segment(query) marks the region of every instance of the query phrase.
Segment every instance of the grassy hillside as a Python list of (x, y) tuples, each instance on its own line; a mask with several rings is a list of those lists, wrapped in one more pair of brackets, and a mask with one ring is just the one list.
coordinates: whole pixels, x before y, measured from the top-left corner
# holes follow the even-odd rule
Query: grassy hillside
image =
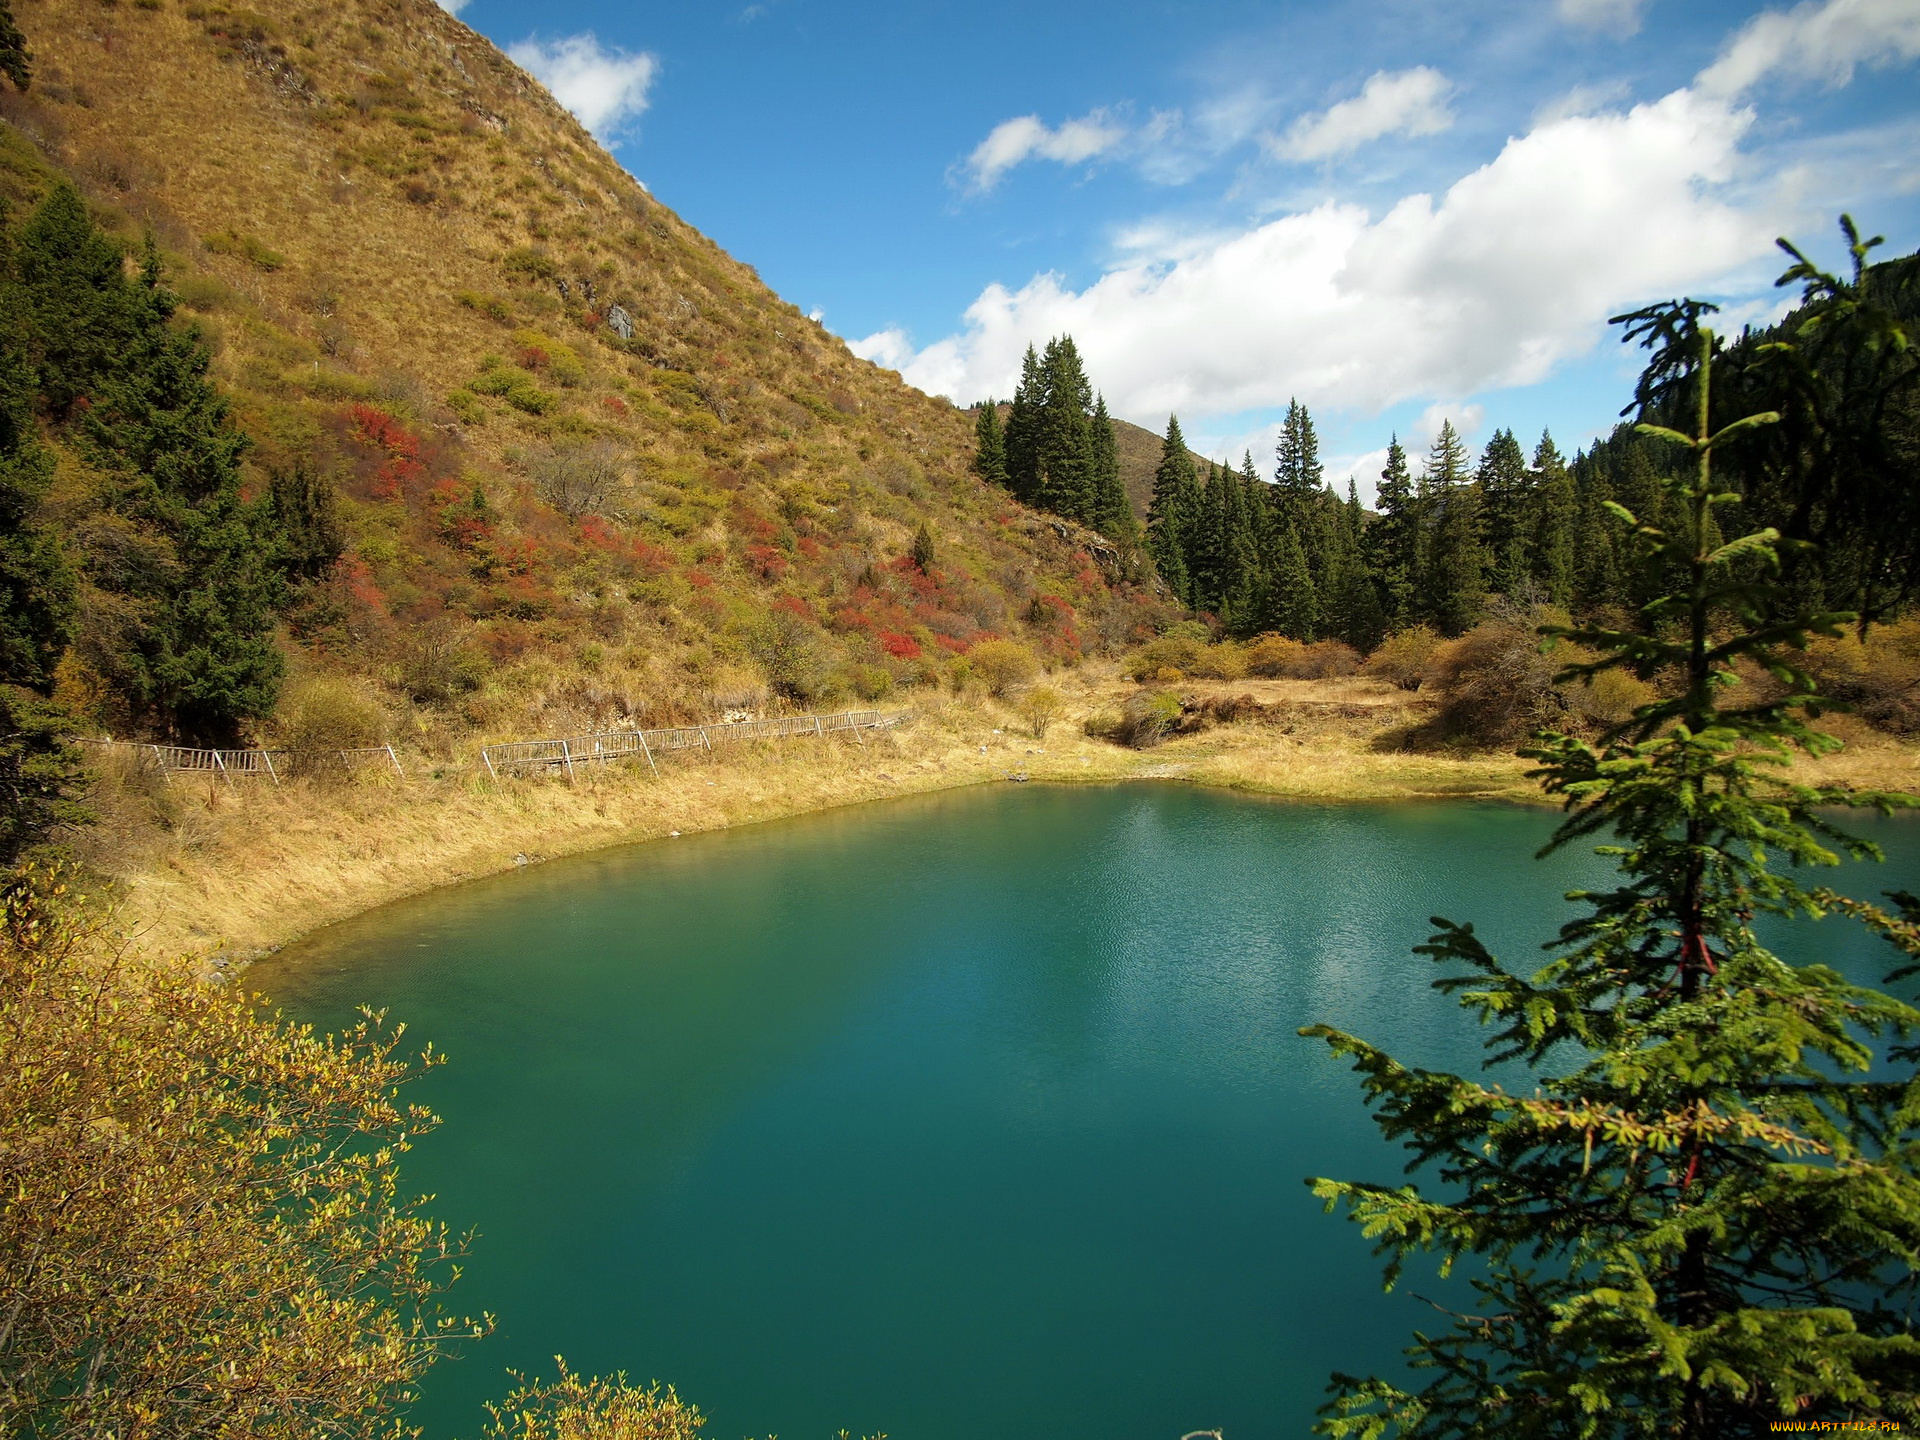
[[(1161, 617), (1160, 601), (1105, 574), (1073, 527), (1026, 511), (970, 476), (968, 417), (860, 359), (643, 191), (532, 78), (430, 0), (266, 1), (250, 8), (161, 0), (21, 0), (15, 11), (37, 59), (32, 91), (0, 99), (0, 182), (17, 210), (66, 175), (130, 251), (148, 231), (249, 437), (250, 484), (300, 467), (323, 478), (337, 498), (346, 553), (287, 616), (291, 703), (320, 681), (358, 688), (368, 721), (431, 745), (461, 736), (542, 733), (630, 717), (673, 718), (745, 696), (812, 706), (965, 679), (968, 653), (990, 639), (1013, 638), (1055, 666), (1128, 643)], [(75, 653), (62, 668), (60, 697), (111, 727), (115, 702)], [(52, 503), (84, 510), (84, 482), (66, 480)], [(932, 565), (910, 558), (923, 523), (935, 541)]]

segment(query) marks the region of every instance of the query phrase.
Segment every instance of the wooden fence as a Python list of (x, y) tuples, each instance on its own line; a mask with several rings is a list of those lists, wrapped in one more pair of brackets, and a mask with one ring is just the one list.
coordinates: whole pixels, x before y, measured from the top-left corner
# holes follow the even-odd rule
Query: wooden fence
[[(901, 720), (875, 711), (854, 711), (827, 715), (810, 715), (650, 730), (620, 730), (570, 737), (505, 743), (482, 747), (481, 756), (491, 776), (526, 771), (563, 771), (572, 779), (579, 767), (636, 758), (644, 759), (657, 774), (655, 755), (690, 749), (709, 751), (740, 740), (828, 735), (889, 728)], [(282, 749), (216, 749), (116, 741), (104, 738), (76, 737), (79, 743), (127, 756), (143, 769), (155, 770), (170, 783), (175, 774), (204, 775), (232, 786), (238, 779), (267, 778), (277, 785), (289, 768), (290, 752)], [(335, 752), (345, 768), (387, 763), (403, 780), (406, 774), (390, 745)]]
[[(101, 738), (76, 737), (77, 742), (127, 756), (142, 768), (154, 770), (170, 783), (175, 774), (200, 774), (223, 780), (231, 788), (235, 779), (266, 777), (278, 785), (290, 757), (288, 750), (203, 748), (115, 741)], [(391, 746), (381, 746), (335, 751), (342, 765), (353, 770), (369, 764), (390, 764), (396, 774), (405, 779), (405, 773)]]
[(657, 774), (655, 755), (689, 749), (711, 751), (720, 746), (745, 739), (827, 735), (888, 728), (898, 723), (899, 717), (887, 717), (876, 711), (853, 711), (824, 716), (812, 715), (649, 730), (620, 730), (570, 737), (505, 743), (483, 747), (481, 754), (491, 776), (528, 770), (565, 773), (572, 779), (580, 767), (637, 758), (644, 759)]

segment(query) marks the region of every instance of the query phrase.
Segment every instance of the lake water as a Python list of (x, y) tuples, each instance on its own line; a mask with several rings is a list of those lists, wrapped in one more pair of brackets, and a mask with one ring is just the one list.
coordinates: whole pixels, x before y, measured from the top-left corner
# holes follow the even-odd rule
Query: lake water
[[(1310, 808), (1169, 785), (1110, 788), (989, 787), (611, 851), (476, 882), (370, 914), (291, 948), (249, 977), (295, 1015), (335, 1026), (360, 1002), (386, 1007), (452, 1059), (412, 1091), (446, 1121), (407, 1158), (409, 1188), (435, 1193), (437, 1216), (481, 1233), (453, 1302), (499, 1316), (498, 1332), (430, 1373), (418, 1414), (431, 1440), (478, 1434), (481, 1400), (505, 1392), (507, 1368), (550, 1372), (557, 1353), (576, 1369), (671, 1382), (711, 1417), (706, 1436), (824, 1440), (839, 1429), (919, 1440), (1026, 1434), (1054, 1440), (1160, 1440), (1219, 1426), (1231, 1440), (1305, 1436), (1330, 1372), (1389, 1368), (1425, 1309), (1404, 1293), (1388, 1297), (1358, 1229), (1323, 1213), (1301, 1182), (1313, 1173), (1397, 1182), (1400, 1162), (1367, 1122), (1354, 1075), (1296, 1029), (1328, 1020), (1419, 1064), (1477, 1065), (1477, 1030), (1427, 986), (1435, 967), (1410, 953), (1435, 913), (1472, 921), (1509, 959), (1532, 954), (1568, 913), (1560, 894), (1608, 873), (1585, 851), (1534, 862), (1552, 815), (1487, 805)], [(1889, 848), (1890, 864), (1842, 872), (1854, 894), (1920, 887), (1920, 825), (1861, 823)], [(1795, 933), (1783, 947), (1805, 959), (1821, 944), (1862, 979), (1881, 974), (1880, 946), (1839, 924)], [(1415, 1266), (1402, 1290), (1435, 1293), (1430, 1269)]]

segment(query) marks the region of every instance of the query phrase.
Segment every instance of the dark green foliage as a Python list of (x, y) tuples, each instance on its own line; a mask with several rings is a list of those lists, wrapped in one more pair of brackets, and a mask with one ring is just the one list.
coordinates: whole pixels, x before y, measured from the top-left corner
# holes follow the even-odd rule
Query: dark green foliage
[[(1365, 649), (1381, 634), (1425, 622), (1455, 637), (1478, 625), (1498, 598), (1587, 616), (1637, 610), (1679, 582), (1660, 556), (1636, 551), (1613, 517), (1616, 504), (1656, 527), (1670, 522), (1671, 449), (1626, 424), (1568, 462), (1544, 432), (1529, 462), (1512, 430), (1498, 428), (1476, 458), (1448, 422), (1417, 482), (1395, 437), (1376, 491), (1376, 513), (1352, 515), (1325, 483), (1312, 414), (1293, 398), (1281, 424), (1271, 485), (1246, 474), (1239, 490), (1200, 481), (1183, 446), (1169, 442), (1156, 477), (1145, 543), (1161, 578), (1189, 609), (1212, 613), (1231, 635), (1275, 629), (1295, 638), (1337, 637)], [(1777, 410), (1783, 420), (1727, 459), (1728, 488), (1740, 497), (1729, 523), (1782, 532), (1783, 594), (1799, 605), (1848, 604), (1868, 622), (1895, 617), (1920, 597), (1920, 359), (1902, 327), (1920, 316), (1920, 256), (1868, 267), (1870, 248), (1845, 221), (1856, 264), (1850, 280), (1820, 275), (1789, 245), (1795, 263), (1780, 282), (1804, 287), (1803, 305), (1784, 321), (1725, 348), (1714, 422), (1751, 410)], [(1127, 540), (1134, 530), (1118, 485), (1103, 400), (1093, 401), (1074, 343), (1063, 336), (1028, 354), (1003, 441), (1008, 485), (1019, 497)], [(1635, 400), (1641, 419), (1656, 422), (1691, 405), (1690, 367), (1648, 373)], [(982, 414), (976, 469), (995, 474), (993, 421)], [(1693, 324), (1713, 307), (1685, 301), (1670, 312)]]
[(1197, 473), (1176, 416), (1170, 416), (1160, 462), (1156, 470), (1148, 518), (1148, 547), (1163, 580), (1182, 604), (1194, 605), (1193, 578), (1188, 558), (1196, 543), (1201, 504)]
[[(1813, 726), (1822, 706), (1797, 658), (1810, 634), (1835, 634), (1847, 615), (1789, 611), (1777, 578), (1782, 542), (1770, 528), (1722, 545), (1712, 515), (1736, 502), (1711, 473), (1715, 455), (1779, 421), (1766, 412), (1714, 427), (1708, 400), (1713, 338), (1676, 325), (1655, 358), (1685, 377), (1698, 403), (1690, 433), (1648, 426), (1642, 435), (1692, 456), (1660, 481), (1666, 524), (1657, 526), (1617, 508), (1639, 573), (1675, 579), (1641, 609), (1637, 628), (1557, 628), (1600, 657), (1567, 670), (1570, 679), (1618, 667), (1675, 674), (1682, 683), (1596, 743), (1555, 733), (1537, 740), (1538, 775), (1568, 810), (1553, 847), (1600, 835), (1621, 873), (1616, 887), (1569, 897), (1581, 905), (1537, 973), (1507, 969), (1467, 926), (1443, 921), (1423, 952), (1448, 968), (1437, 983), (1489, 1028), (1489, 1061), (1529, 1068), (1498, 1085), (1407, 1067), (1361, 1040), (1320, 1025), (1307, 1030), (1353, 1061), (1383, 1131), (1438, 1177), (1445, 1198), (1411, 1187), (1313, 1180), (1330, 1206), (1345, 1204), (1387, 1257), (1389, 1284), (1416, 1252), (1476, 1258), (1475, 1298), (1441, 1308), (1452, 1322), (1415, 1340), (1413, 1383), (1344, 1377), (1319, 1429), (1334, 1436), (1680, 1438), (1763, 1435), (1773, 1421), (1920, 1421), (1920, 1340), (1913, 1323), (1920, 1260), (1920, 1090), (1901, 1042), (1920, 1029), (1920, 1012), (1818, 964), (1789, 965), (1763, 947), (1753, 928), (1756, 915), (1813, 917), (1846, 908), (1892, 935), (1900, 922), (1809, 888), (1772, 866), (1815, 867), (1876, 852), (1838, 832), (1820, 807), (1910, 802), (1794, 783), (1779, 772), (1793, 750), (1819, 755), (1838, 744)], [(1777, 698), (1741, 707), (1722, 703), (1740, 662), (1763, 667), (1779, 682)]]
[(1009, 487), (1017, 498), (1028, 504), (1037, 504), (1039, 463), (1038, 448), (1038, 410), (1045, 383), (1038, 354), (1030, 344), (1023, 358), (1021, 378), (1011, 403), (1004, 434), (1005, 459)]
[[(1794, 262), (1777, 283), (1802, 287), (1802, 304), (1775, 327), (1738, 340), (1717, 360), (1713, 423), (1754, 410), (1775, 410), (1782, 420), (1733, 456), (1725, 477), (1742, 496), (1741, 523), (1776, 527), (1789, 542), (1810, 541), (1813, 548), (1790, 547), (1783, 557), (1789, 591), (1802, 603), (1844, 605), (1871, 622), (1892, 616), (1920, 597), (1920, 355), (1909, 341), (1920, 314), (1920, 255), (1869, 267), (1868, 256), (1881, 239), (1863, 240), (1849, 216), (1840, 221), (1853, 263), (1847, 279), (1824, 274), (1784, 239), (1780, 244)], [(1636, 397), (1640, 419), (1673, 425), (1692, 412), (1692, 371), (1682, 367), (1647, 376)], [(1696, 306), (1666, 328), (1694, 323), (1712, 307)]]
[(51, 458), (36, 432), (32, 411), (33, 387), (31, 370), (12, 342), (12, 324), (0, 331), (0, 682), (46, 692), (70, 636), (76, 603), (76, 579), (56, 536), (38, 521), (38, 508), (51, 480)]
[(936, 558), (936, 553), (934, 537), (927, 523), (922, 521), (915, 534), (911, 554), (915, 566), (924, 574), (931, 574)]
[(95, 227), (78, 192), (63, 183), (55, 187), (22, 225), (11, 250), (23, 325), (37, 373), (36, 382), (44, 402), (57, 421), (69, 418), (76, 404), (119, 367), (120, 357), (137, 343), (142, 328), (152, 322), (152, 310), (127, 280), (124, 251)]
[(1003, 435), (989, 401), (976, 422), (975, 472), (991, 482), (1004, 484), (1024, 502), (1076, 521), (1132, 548), (1139, 531), (1121, 483), (1112, 426), (1103, 397), (1096, 398), (1071, 336), (1052, 339), (1041, 354), (1029, 346)]
[(0, 0), (0, 73), (6, 74), (16, 87), (23, 91), (29, 87), (31, 76), (31, 53), (11, 11), (10, 5)]
[(1506, 594), (1519, 594), (1531, 579), (1535, 526), (1531, 523), (1536, 509), (1532, 475), (1523, 452), (1511, 430), (1496, 429), (1480, 459), (1476, 474), (1481, 510), (1481, 535), (1483, 547), (1491, 566), (1494, 588)]
[(1449, 422), (1445, 421), (1429, 452), (1427, 468), (1421, 482), (1424, 508), (1431, 517), (1431, 530), (1420, 588), (1420, 601), (1426, 617), (1445, 634), (1459, 635), (1477, 623), (1486, 608), (1488, 559), (1481, 533), (1480, 491), (1468, 476), (1465, 446)]
[(77, 800), (85, 778), (74, 749), (64, 738), (72, 726), (72, 717), (50, 702), (20, 687), (0, 684), (0, 872), (10, 872), (23, 854), (42, 844), (60, 827), (85, 823), (89, 817)]
[(1260, 628), (1275, 631), (1295, 639), (1311, 641), (1319, 636), (1321, 617), (1319, 599), (1307, 558), (1296, 531), (1289, 525), (1282, 528), (1273, 552), (1274, 562), (1267, 590), (1267, 601)]
[(1415, 591), (1421, 567), (1422, 514), (1403, 448), (1395, 435), (1389, 444), (1387, 461), (1376, 488), (1377, 517), (1364, 536), (1364, 552), (1390, 628), (1399, 629), (1411, 624), (1417, 617)]
[(272, 629), (288, 598), (287, 578), (314, 579), (337, 558), (341, 543), (325, 488), (303, 474), (276, 477), (262, 503), (243, 500), (238, 465), (247, 443), (207, 374), (208, 354), (196, 335), (171, 323), (176, 301), (161, 282), (158, 256), (150, 240), (138, 275), (129, 275), (121, 249), (96, 229), (74, 190), (56, 186), (21, 228), (11, 254), (10, 291), (40, 399), (64, 436), (106, 480), (94, 510), (80, 523), (75, 552), (91, 594), (80, 639), (85, 657), (141, 727), (169, 738), (226, 743), (238, 738), (239, 726), (272, 710), (283, 667)]
[(270, 472), (267, 509), (270, 526), (280, 541), (282, 571), (293, 581), (313, 581), (327, 574), (343, 553), (344, 544), (333, 487), (298, 459), (289, 469)]
[(990, 396), (979, 408), (976, 420), (976, 449), (973, 465), (974, 472), (985, 482), (1005, 488), (1010, 484), (1005, 439), (1000, 425), (997, 404)]
[(1571, 476), (1549, 433), (1543, 432), (1533, 457), (1531, 489), (1535, 504), (1530, 518), (1531, 532), (1530, 550), (1533, 579), (1548, 602), (1565, 608), (1572, 602), (1575, 571), (1574, 530), (1577, 513), (1577, 496)]
[(1086, 523), (1107, 536), (1130, 541), (1137, 539), (1138, 527), (1122, 484), (1112, 423), (1103, 395), (1098, 395), (1089, 423), (1088, 434), (1089, 449), (1087, 466), (1089, 505)]

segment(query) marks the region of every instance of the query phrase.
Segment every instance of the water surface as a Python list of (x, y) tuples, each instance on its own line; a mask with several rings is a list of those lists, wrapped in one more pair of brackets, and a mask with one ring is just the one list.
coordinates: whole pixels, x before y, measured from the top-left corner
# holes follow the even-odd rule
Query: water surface
[[(1470, 920), (1509, 958), (1533, 952), (1567, 914), (1559, 895), (1608, 873), (1586, 852), (1533, 861), (1552, 816), (1490, 805), (1310, 808), (1174, 786), (1007, 787), (910, 800), (596, 854), (466, 885), (361, 917), (289, 950), (250, 977), (296, 1015), (337, 1025), (361, 1002), (387, 1007), (452, 1058), (415, 1089), (446, 1121), (407, 1160), (410, 1185), (437, 1194), (436, 1214), (481, 1234), (454, 1301), (498, 1314), (499, 1332), (430, 1374), (419, 1415), (433, 1440), (479, 1432), (480, 1401), (562, 1353), (576, 1369), (669, 1380), (711, 1416), (708, 1437), (887, 1432), (897, 1440), (969, 1440), (992, 1433), (1117, 1440), (1221, 1427), (1232, 1440), (1306, 1435), (1330, 1371), (1390, 1368), (1425, 1307), (1379, 1291), (1378, 1267), (1354, 1226), (1324, 1214), (1300, 1181), (1310, 1173), (1398, 1181), (1399, 1161), (1367, 1123), (1354, 1076), (1296, 1028), (1328, 1020), (1424, 1065), (1475, 1066), (1478, 1032), (1428, 987), (1432, 963), (1408, 953), (1435, 914)], [(1850, 875), (1854, 893), (1920, 887), (1920, 827), (1880, 823), (1893, 863)], [(1836, 925), (1790, 940), (1801, 959), (1822, 943), (1865, 979), (1880, 973), (1876, 944)], [(1430, 1271), (1415, 1267), (1407, 1291), (1436, 1294)]]

